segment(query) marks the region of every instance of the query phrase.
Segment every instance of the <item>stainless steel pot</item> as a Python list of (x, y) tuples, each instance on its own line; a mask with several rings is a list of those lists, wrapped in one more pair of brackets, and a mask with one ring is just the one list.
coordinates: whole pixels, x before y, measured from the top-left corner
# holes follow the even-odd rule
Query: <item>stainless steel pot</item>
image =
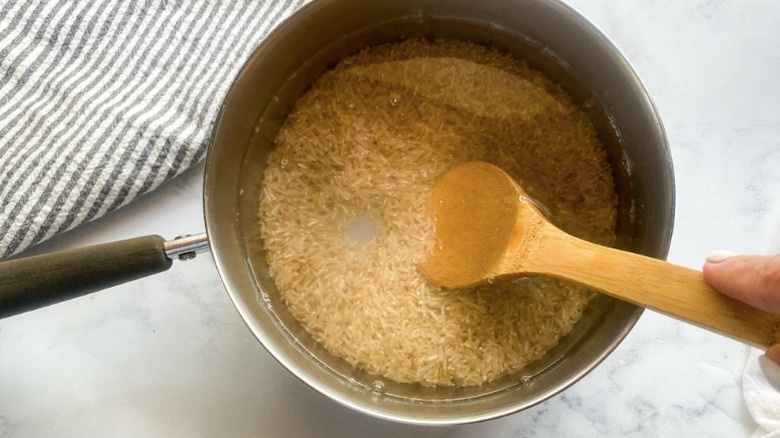
[(490, 419), (532, 406), (563, 390), (596, 366), (625, 336), (641, 314), (640, 308), (599, 296), (570, 335), (548, 355), (530, 368), (478, 387), (453, 389), (394, 383), (360, 372), (322, 350), (287, 312), (268, 273), (258, 234), (257, 202), (262, 176), (278, 128), (293, 104), (311, 82), (341, 58), (364, 47), (411, 37), (468, 39), (512, 53), (559, 81), (587, 109), (610, 153), (620, 194), (619, 246), (654, 257), (665, 257), (670, 243), (673, 214), (673, 170), (662, 124), (641, 82), (619, 51), (589, 22), (565, 4), (548, 0), (475, 2), (468, 0), (321, 0), (310, 3), (276, 29), (251, 56), (228, 95), (216, 129), (207, 162), (205, 185), (206, 222), (216, 262), (232, 300), (256, 337), (281, 364), (313, 388), (341, 404), (381, 418), (419, 424), (458, 424)]
[[(269, 275), (259, 236), (258, 200), (264, 170), (279, 127), (297, 99), (316, 78), (342, 58), (370, 45), (397, 41), (409, 37), (465, 39), (492, 46), (526, 60), (530, 66), (557, 80), (590, 115), (610, 155), (619, 194), (618, 247), (664, 259), (670, 245), (674, 205), (673, 169), (665, 135), (658, 115), (640, 80), (619, 51), (596, 28), (571, 8), (554, 0), (494, 0), (487, 2), (460, 0), (314, 0), (277, 27), (253, 53), (230, 88), (216, 124), (206, 164), (204, 188), (204, 208), (208, 238), (217, 268), (233, 303), (257, 339), (287, 369), (317, 391), (350, 408), (385, 419), (409, 423), (435, 425), (467, 423), (490, 419), (528, 408), (567, 388), (600, 363), (621, 341), (641, 315), (640, 308), (602, 296), (597, 296), (573, 331), (543, 358), (525, 369), (481, 386), (464, 388), (431, 388), (387, 381), (354, 368), (323, 350), (287, 312)], [(153, 238), (137, 252), (158, 272), (170, 266), (169, 258), (190, 253), (204, 239), (205, 235), (181, 245)], [(19, 304), (2, 298), (13, 294), (8, 277), (18, 286), (29, 280), (25, 274), (7, 275), (0, 268), (0, 310)], [(48, 296), (29, 304), (23, 310), (55, 300)], [(110, 270), (99, 274), (105, 277), (119, 274)], [(128, 259), (120, 255), (109, 260)]]

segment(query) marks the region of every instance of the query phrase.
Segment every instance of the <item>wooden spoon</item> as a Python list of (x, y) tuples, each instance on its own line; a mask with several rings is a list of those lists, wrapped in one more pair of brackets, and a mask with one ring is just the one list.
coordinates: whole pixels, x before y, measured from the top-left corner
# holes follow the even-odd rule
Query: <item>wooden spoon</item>
[(759, 310), (719, 293), (706, 283), (701, 272), (648, 257), (598, 245), (568, 235), (550, 223), (512, 178), (498, 167), (484, 162), (469, 162), (452, 168), (434, 185), (428, 206), (435, 219), (436, 242), (432, 251), (420, 265), (420, 270), (427, 279), (442, 286), (453, 288), (469, 286), (499, 278), (527, 275), (546, 275), (573, 280), (625, 301), (660, 312), (752, 345), (765, 348), (780, 341), (780, 316)]

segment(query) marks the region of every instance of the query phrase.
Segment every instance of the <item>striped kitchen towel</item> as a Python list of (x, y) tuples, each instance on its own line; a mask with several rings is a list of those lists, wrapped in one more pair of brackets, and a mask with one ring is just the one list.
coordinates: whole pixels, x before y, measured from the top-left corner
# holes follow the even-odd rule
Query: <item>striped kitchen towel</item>
[(210, 133), (227, 88), (247, 57), (273, 26), (301, 5), (305, 0), (0, 0), (0, 258), (7, 257), (25, 248), (120, 207), (174, 177), (204, 157)]

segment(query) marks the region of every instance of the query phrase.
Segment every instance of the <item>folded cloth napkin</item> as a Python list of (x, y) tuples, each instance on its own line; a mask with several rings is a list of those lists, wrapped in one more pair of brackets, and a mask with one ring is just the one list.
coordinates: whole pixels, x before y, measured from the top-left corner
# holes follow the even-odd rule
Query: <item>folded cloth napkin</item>
[(0, 258), (7, 257), (43, 240), (116, 209), (174, 177), (203, 158), (213, 124), (226, 91), (246, 58), (272, 27), (306, 1), (302, 0), (122, 0), (46, 0), (34, 2), (23, 0), (5, 0), (0, 3)]
[(749, 412), (758, 425), (752, 436), (754, 438), (780, 438), (780, 366), (766, 358), (760, 350), (752, 349), (743, 373), (743, 395)]

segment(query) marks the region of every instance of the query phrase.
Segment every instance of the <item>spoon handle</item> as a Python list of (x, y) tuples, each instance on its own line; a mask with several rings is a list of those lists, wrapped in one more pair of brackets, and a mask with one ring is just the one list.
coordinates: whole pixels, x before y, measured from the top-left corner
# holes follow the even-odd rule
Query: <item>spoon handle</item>
[(780, 315), (769, 313), (752, 307), (718, 292), (705, 282), (702, 272), (648, 257), (598, 245), (573, 237), (550, 225), (545, 230), (533, 257), (526, 263), (525, 270), (570, 279), (598, 289), (607, 294), (643, 307), (657, 311), (754, 346), (764, 348), (780, 342)]

